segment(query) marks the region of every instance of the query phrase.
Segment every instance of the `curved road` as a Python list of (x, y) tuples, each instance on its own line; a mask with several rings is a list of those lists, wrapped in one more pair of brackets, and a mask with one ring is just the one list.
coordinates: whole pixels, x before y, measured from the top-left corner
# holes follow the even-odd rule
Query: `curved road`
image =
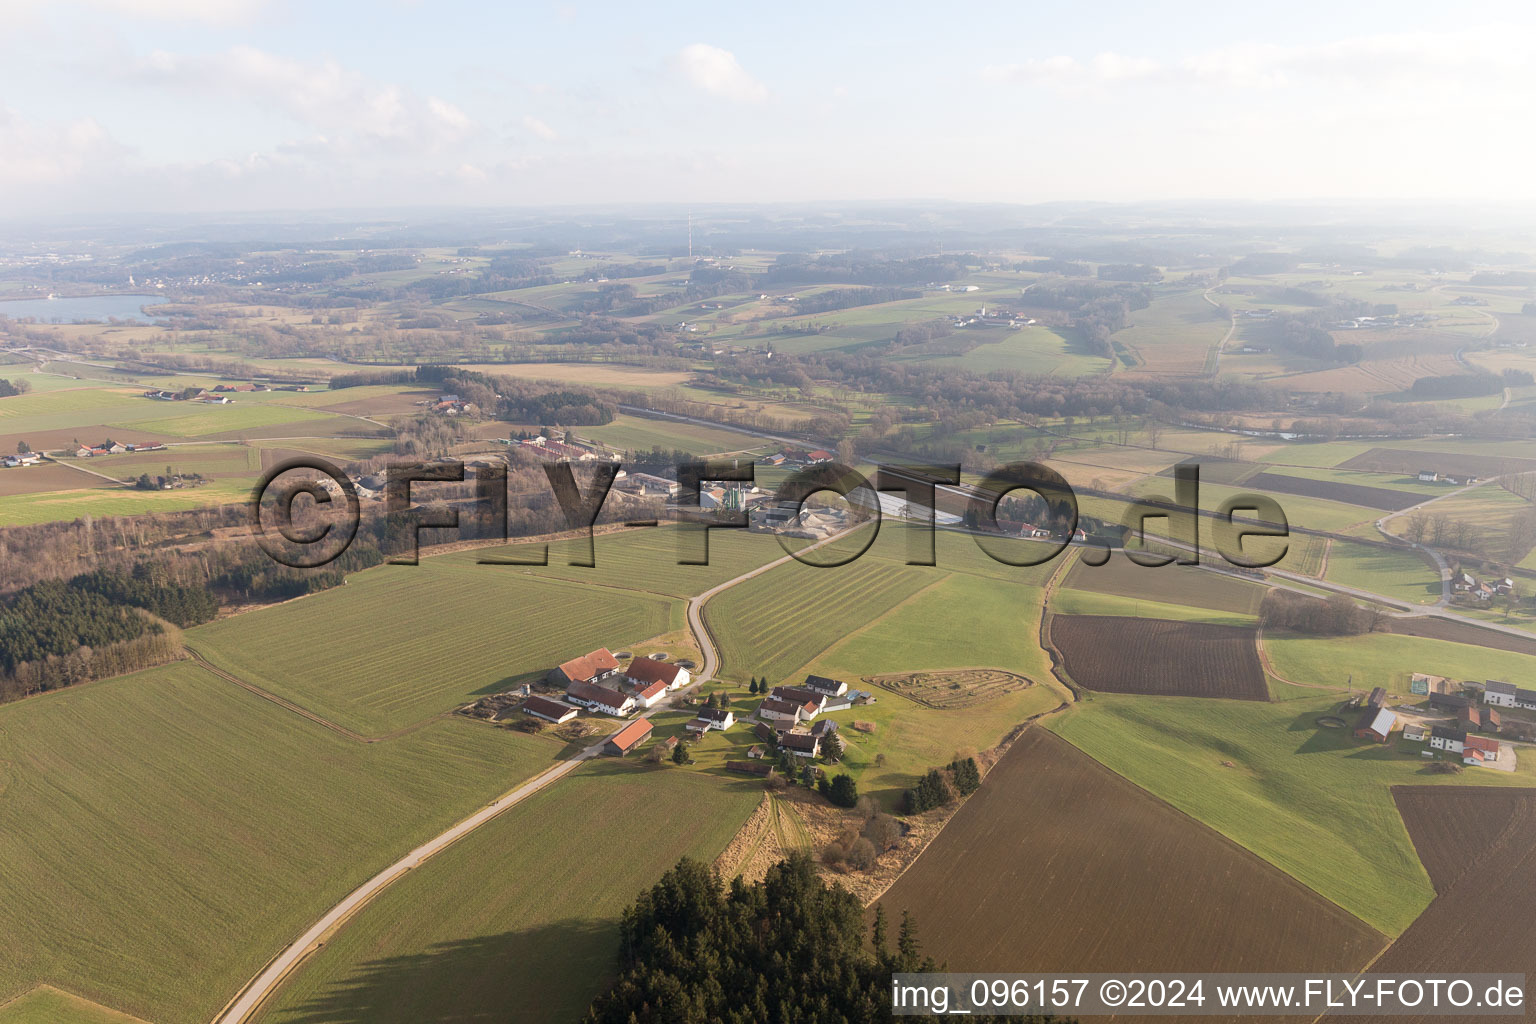
[[(513, 789), (387, 867), (344, 898), (274, 958), (215, 1018), (215, 1024), (244, 1024), (261, 1005), (305, 959), (379, 893), (436, 854), (574, 770), (581, 763), (600, 754), (606, 737)], [(687, 620), (700, 648), (703, 664), (687, 690), (712, 678), (719, 665), (718, 652), (702, 617), (703, 605), (716, 594), (794, 559), (788, 554), (719, 584), (688, 601)], [(677, 695), (669, 695), (639, 717), (647, 718), (668, 706)], [(809, 551), (838, 539), (839, 532), (802, 550)]]

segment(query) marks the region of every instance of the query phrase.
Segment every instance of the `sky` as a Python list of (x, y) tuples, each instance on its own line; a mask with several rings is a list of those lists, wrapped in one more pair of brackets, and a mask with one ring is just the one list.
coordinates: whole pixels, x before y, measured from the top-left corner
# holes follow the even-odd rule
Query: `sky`
[(1011, 202), (1186, 200), (1414, 200), (1486, 203), (1535, 201), (1536, 6), (1528, 3), (1254, 4), (821, 2), (596, 4), (513, 0), (497, 4), (302, 0), (0, 0), (0, 215), (446, 206), (598, 205), (635, 202), (764, 203), (867, 199)]

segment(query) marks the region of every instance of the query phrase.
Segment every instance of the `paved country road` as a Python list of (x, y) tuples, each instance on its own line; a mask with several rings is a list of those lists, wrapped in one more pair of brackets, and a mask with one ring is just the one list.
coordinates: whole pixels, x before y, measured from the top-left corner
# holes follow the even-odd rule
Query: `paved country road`
[[(243, 1024), (261, 1005), (305, 959), (378, 894), (422, 863), (535, 793), (558, 781), (586, 760), (599, 755), (607, 736), (498, 798), (414, 850), (364, 883), (331, 909), (273, 959), (215, 1018), (215, 1024)], [(688, 601), (687, 620), (698, 643), (704, 661), (688, 689), (663, 699), (639, 717), (647, 718), (670, 705), (675, 697), (712, 678), (719, 665), (718, 651), (703, 621), (702, 606), (716, 594), (794, 559), (788, 554), (715, 586)], [(841, 532), (802, 549), (808, 551), (836, 540)]]

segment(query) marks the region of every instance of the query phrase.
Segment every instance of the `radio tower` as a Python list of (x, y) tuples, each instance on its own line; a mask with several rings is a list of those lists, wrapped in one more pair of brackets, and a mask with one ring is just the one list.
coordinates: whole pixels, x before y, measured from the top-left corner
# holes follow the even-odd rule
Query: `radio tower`
[(691, 262), (694, 256), (693, 249), (692, 230), (691, 209), (688, 213), (688, 256)]

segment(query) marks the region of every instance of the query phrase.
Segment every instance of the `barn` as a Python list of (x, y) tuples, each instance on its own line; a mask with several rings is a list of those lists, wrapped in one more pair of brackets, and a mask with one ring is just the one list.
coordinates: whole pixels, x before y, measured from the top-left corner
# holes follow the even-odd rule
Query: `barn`
[(628, 715), (634, 708), (634, 698), (607, 687), (577, 681), (570, 684), (567, 690), (567, 699), (596, 711), (616, 716)]
[(1460, 725), (1468, 731), (1497, 733), (1502, 728), (1502, 716), (1499, 710), (1493, 707), (1473, 706), (1462, 710), (1460, 718)]
[(577, 709), (563, 702), (540, 696), (531, 696), (521, 705), (520, 710), (526, 714), (558, 724), (563, 723), (578, 716)]
[(1446, 694), (1430, 693), (1429, 703), (1430, 709), (1459, 714), (1463, 709), (1471, 706), (1472, 702), (1465, 696), (1458, 694)]
[(1380, 709), (1384, 707), (1387, 699), (1387, 692), (1384, 687), (1378, 686), (1373, 689), (1368, 698), (1367, 703), (1368, 707), (1374, 709)]
[(652, 735), (653, 727), (647, 719), (639, 719), (626, 726), (607, 740), (604, 747), (606, 753), (622, 756), (626, 755)]
[(625, 672), (626, 679), (634, 687), (643, 687), (658, 682), (665, 684), (668, 690), (676, 690), (688, 684), (690, 680), (690, 673), (675, 663), (659, 661), (649, 658), (633, 658)]
[(1517, 687), (1510, 683), (1497, 680), (1486, 680), (1484, 690), (1484, 702), (1490, 705), (1505, 707), (1516, 707)]
[(580, 657), (569, 660), (552, 669), (548, 677), (553, 685), (564, 687), (576, 682), (587, 683), (596, 683), (608, 678), (617, 672), (619, 666), (617, 660), (607, 648), (600, 648)]
[(1355, 736), (1362, 739), (1369, 739), (1379, 743), (1388, 742), (1396, 722), (1396, 713), (1382, 708), (1366, 708), (1356, 725)]

